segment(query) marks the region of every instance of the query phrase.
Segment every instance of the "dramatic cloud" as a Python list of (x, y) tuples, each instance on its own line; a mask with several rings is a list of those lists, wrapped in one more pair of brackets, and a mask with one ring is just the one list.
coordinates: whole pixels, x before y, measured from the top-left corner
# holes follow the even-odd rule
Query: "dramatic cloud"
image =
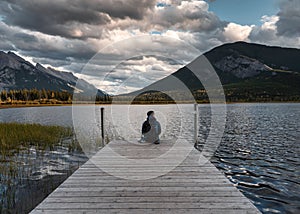
[[(130, 59), (120, 64), (109, 72), (106, 73), (100, 72), (99, 73), (95, 72), (87, 75), (86, 73), (80, 74), (76, 74), (76, 76), (86, 79), (90, 82), (108, 92), (112, 94), (126, 93), (135, 90), (137, 90), (143, 87), (151, 84), (159, 79), (163, 78), (182, 67), (183, 65), (179, 63), (173, 61), (162, 57), (159, 58), (154, 56), (144, 56)], [(105, 76), (101, 76), (101, 74), (105, 74)], [(98, 67), (98, 69), (104, 69), (102, 68)]]
[[(7, 47), (1, 49), (6, 50), (11, 50), (19, 52), (23, 55), (32, 57), (37, 58), (46, 58), (50, 59), (63, 60), (67, 61), (71, 59), (75, 59), (79, 61), (88, 59), (94, 55), (99, 49), (92, 44), (87, 42), (76, 40), (70, 40), (57, 36), (53, 36), (37, 32), (33, 32), (16, 27), (9, 26), (2, 22), (0, 22), (0, 29), (1, 36), (0, 47)], [(4, 32), (3, 35), (1, 32)]]
[(278, 22), (279, 18), (278, 16), (270, 16), (272, 17), (267, 16), (263, 16), (261, 20), (264, 23), (260, 26), (255, 26), (249, 36), (251, 40), (261, 43), (264, 43), (268, 41), (273, 41), (278, 39), (276, 33), (277, 35), (277, 28), (276, 23)]
[(98, 53), (84, 67), (82, 73), (76, 76), (81, 77), (98, 86), (102, 86), (101, 88), (112, 94), (124, 93), (134, 89), (138, 89), (146, 86), (172, 73), (185, 65), (201, 54), (197, 49), (182, 41), (175, 38), (158, 35), (149, 36), (140, 36), (121, 41), (113, 44), (105, 48)]
[(300, 1), (298, 0), (284, 0), (286, 1), (281, 0), (280, 8), (280, 12), (278, 14), (279, 19), (277, 23), (276, 22), (278, 33), (278, 35), (289, 36), (294, 36), (299, 37), (300, 35)]
[(174, 30), (197, 31), (195, 32), (204, 31), (211, 31), (216, 29), (225, 25), (225, 23), (220, 21), (218, 17), (213, 13), (208, 11), (208, 4), (204, 1), (182, 1), (178, 4), (171, 4), (173, 3), (162, 5), (157, 5), (151, 15), (151, 24), (159, 30), (170, 29)]
[[(272, 16), (262, 16), (262, 25), (242, 25), (224, 20), (220, 20), (218, 16), (209, 10), (209, 1), (199, 0), (164, 0), (160, 1), (140, 0), (120, 0), (116, 1), (90, 0), (1, 0), (0, 4), (0, 49), (6, 51), (14, 51), (29, 58), (34, 62), (39, 62), (63, 70), (68, 70), (111, 93), (134, 90), (152, 83), (175, 71), (199, 55), (215, 47), (227, 42), (244, 41), (289, 47), (300, 47), (300, 15), (300, 2), (296, 0), (281, 0), (279, 13)], [(104, 48), (106, 52), (99, 55), (99, 62), (92, 61), (89, 71), (80, 73), (85, 66), (94, 55)], [(150, 40), (142, 39), (145, 35), (151, 35)], [(198, 51), (190, 51), (194, 48), (186, 50), (188, 46), (193, 47)], [(110, 73), (109, 77), (102, 81), (107, 73)], [(112, 44), (117, 44), (118, 48), (113, 48)], [(125, 56), (125, 60), (120, 63), (118, 62)], [(169, 39), (156, 39), (160, 37)]]
[(264, 23), (260, 26), (254, 26), (249, 36), (249, 40), (256, 43), (266, 44), (276, 46), (299, 48), (300, 48), (300, 36), (294, 35), (295, 36), (279, 35), (278, 30), (277, 24), (280, 18), (278, 16), (274, 15), (275, 16), (263, 16), (261, 21)]
[(247, 41), (250, 34), (252, 30), (252, 27), (248, 26), (244, 26), (233, 23), (229, 23), (224, 29), (224, 35), (228, 42), (239, 41)]
[(101, 36), (101, 27), (110, 22), (112, 18), (118, 18), (123, 19), (127, 17), (140, 20), (149, 7), (153, 7), (153, 1), (142, 0), (140, 1), (131, 0), (115, 1), (107, 1), (91, 0), (87, 1), (83, 0), (61, 0), (57, 1), (49, 0), (24, 0), (20, 1), (16, 0), (5, 0), (0, 3), (1, 8), (0, 10), (3, 15), (5, 23), (40, 32), (53, 35), (59, 35), (65, 37), (76, 38), (97, 37)]

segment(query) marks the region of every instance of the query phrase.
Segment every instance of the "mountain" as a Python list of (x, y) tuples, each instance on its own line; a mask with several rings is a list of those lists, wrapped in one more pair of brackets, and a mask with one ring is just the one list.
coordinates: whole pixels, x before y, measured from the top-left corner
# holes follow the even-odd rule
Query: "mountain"
[[(291, 48), (273, 47), (257, 44), (241, 42), (222, 45), (211, 50), (204, 54), (205, 58), (211, 63), (219, 77), (224, 89), (227, 101), (232, 102), (289, 101), (300, 101), (300, 64), (298, 61), (300, 58), (300, 50)], [(111, 99), (105, 92), (97, 89), (92, 85), (83, 80), (77, 78), (72, 73), (59, 71), (50, 68), (46, 68), (39, 64), (33, 65), (19, 56), (11, 52), (5, 53), (0, 51), (0, 91), (4, 89), (8, 90), (15, 89), (43, 89), (57, 91), (65, 91), (71, 93), (75, 92), (84, 95), (90, 96), (91, 92), (98, 91), (97, 96)], [(180, 94), (183, 87), (173, 82), (174, 79), (179, 79), (192, 93), (195, 98), (201, 102), (207, 102), (209, 101), (204, 87), (194, 74), (187, 68), (204, 58), (202, 55), (188, 65), (180, 69), (169, 76), (162, 79), (140, 90), (127, 94), (116, 96), (114, 98), (119, 98), (124, 101), (134, 98), (136, 102), (153, 101), (165, 102), (172, 100), (168, 95), (156, 91), (172, 92), (183, 101), (187, 99), (186, 94)]]
[[(225, 44), (215, 48), (204, 54), (215, 70), (219, 77), (224, 89), (227, 101), (300, 101), (300, 49), (273, 47), (258, 44), (254, 44), (243, 42), (237, 42), (235, 43)], [(143, 99), (150, 95), (160, 97), (159, 93), (154, 90), (158, 88), (163, 91), (169, 91), (178, 92), (178, 86), (171, 83), (174, 77), (178, 79), (194, 93), (194, 97), (199, 100), (204, 99), (207, 101), (207, 95), (198, 92), (204, 90), (203, 86), (193, 73), (188, 69), (189, 64), (169, 76), (150, 85), (142, 89), (119, 97), (134, 96), (140, 95), (135, 100)], [(200, 60), (202, 56), (196, 59), (190, 65)]]
[(11, 90), (32, 89), (36, 89), (40, 90), (44, 89), (54, 91), (63, 91), (71, 93), (80, 93), (85, 94), (94, 93), (97, 91), (97, 96), (102, 96), (106, 95), (106, 93), (96, 88), (92, 85), (85, 81), (76, 77), (70, 72), (66, 72), (60, 71), (50, 68), (46, 68), (38, 63), (34, 65), (12, 52), (6, 53), (0, 50), (0, 90)]

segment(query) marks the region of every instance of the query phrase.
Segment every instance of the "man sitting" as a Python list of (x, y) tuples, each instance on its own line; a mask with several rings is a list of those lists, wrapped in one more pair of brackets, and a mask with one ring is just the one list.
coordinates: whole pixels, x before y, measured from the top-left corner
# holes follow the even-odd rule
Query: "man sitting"
[(156, 144), (159, 144), (160, 142), (159, 136), (161, 132), (161, 128), (160, 124), (156, 119), (154, 115), (154, 111), (150, 111), (148, 112), (147, 113), (147, 120), (143, 123), (142, 130), (142, 137), (140, 141), (138, 142), (148, 142)]

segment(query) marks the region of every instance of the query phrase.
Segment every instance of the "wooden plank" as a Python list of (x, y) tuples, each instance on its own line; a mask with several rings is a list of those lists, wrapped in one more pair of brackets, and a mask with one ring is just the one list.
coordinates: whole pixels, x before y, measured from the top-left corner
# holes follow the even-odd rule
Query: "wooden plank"
[(193, 203), (189, 202), (185, 203), (170, 202), (140, 203), (135, 203), (137, 202), (132, 203), (126, 202), (128, 203), (89, 203), (91, 202), (85, 203), (51, 203), (47, 202), (43, 207), (43, 209), (53, 209), (53, 206), (57, 205), (61, 209), (99, 209), (97, 210), (104, 209), (142, 209), (140, 208), (147, 209), (161, 208), (170, 209), (217, 209), (225, 209), (223, 208), (232, 209), (245, 209), (249, 208), (248, 202), (232, 203), (212, 202), (206, 203)]
[[(202, 178), (203, 179), (210, 179), (210, 180), (211, 182), (215, 180), (215, 179), (220, 180), (224, 180), (224, 176), (219, 174), (198, 173), (196, 174), (198, 175), (192, 174), (188, 174), (188, 176), (180, 174), (174, 174), (170, 175), (168, 172), (168, 175), (163, 177), (155, 178), (157, 180), (161, 180), (166, 181), (164, 180), (181, 179), (181, 180), (188, 179), (198, 179), (200, 182)], [(68, 179), (77, 180), (98, 180), (100, 179), (105, 181), (106, 180), (110, 180), (112, 181), (117, 180), (121, 180), (121, 178), (115, 177), (105, 174), (98, 174), (97, 173), (88, 175), (82, 174), (74, 174)], [(212, 177), (212, 175), (214, 179), (211, 179)]]
[[(85, 196), (88, 197), (117, 197), (115, 198), (122, 197), (143, 197), (145, 196), (145, 192), (128, 191), (116, 191), (112, 192), (110, 191), (106, 192), (102, 191), (100, 192), (82, 191), (78, 192), (74, 191), (68, 191), (67, 189), (61, 190), (63, 189), (57, 189), (54, 194), (51, 195), (51, 197), (66, 197), (64, 196), (77, 197)], [(231, 197), (244, 198), (242, 197), (241, 197), (241, 193), (237, 191), (225, 192), (213, 192), (207, 191), (197, 192), (193, 191), (185, 192), (167, 191), (163, 192), (159, 191), (151, 191), (146, 194), (147, 197), (213, 197), (217, 198), (222, 197), (220, 198), (227, 197)]]
[(196, 186), (192, 187), (186, 186), (177, 187), (179, 186), (164, 187), (160, 187), (154, 186), (156, 187), (151, 187), (143, 186), (145, 187), (127, 186), (123, 187), (119, 186), (103, 187), (66, 187), (62, 185), (62, 186), (58, 187), (63, 190), (65, 189), (71, 192), (72, 191), (87, 191), (94, 192), (109, 191), (113, 192), (114, 191), (135, 191), (148, 192), (155, 191), (153, 192), (160, 191), (175, 191), (173, 192), (180, 191), (184, 192), (195, 191), (207, 191), (218, 192), (237, 191), (234, 189), (232, 189), (232, 186), (220, 187), (214, 186), (210, 187), (206, 186), (202, 187)]
[(176, 202), (177, 203), (206, 203), (210, 202), (219, 203), (232, 203), (240, 204), (241, 202), (248, 203), (249, 201), (247, 198), (241, 199), (240, 196), (216, 197), (207, 197), (203, 196), (195, 197), (190, 196), (186, 197), (163, 197), (159, 196), (155, 197), (139, 197), (135, 196), (119, 197), (111, 196), (113, 197), (107, 197), (99, 196), (91, 197), (87, 195), (85, 196), (73, 197), (69, 195), (69, 197), (67, 196), (56, 197), (52, 197), (45, 199), (45, 202), (50, 203), (106, 203), (160, 203), (167, 202), (172, 203)]
[[(191, 183), (193, 184), (198, 183), (203, 184), (208, 184), (213, 183), (213, 184), (217, 183), (222, 183), (229, 184), (229, 182), (227, 182), (222, 178), (215, 178), (211, 181), (209, 178), (205, 179), (187, 178), (183, 178), (181, 179), (157, 179), (149, 181), (150, 185), (152, 183), (158, 183), (158, 184), (163, 182), (166, 183)], [(93, 178), (89, 178), (81, 177), (79, 180), (77, 176), (76, 178), (71, 178), (67, 180), (64, 184), (79, 184), (86, 183), (95, 184), (99, 184), (103, 183), (106, 184), (108, 183), (107, 179), (97, 178), (98, 177)], [(113, 183), (111, 184), (116, 185), (127, 183), (128, 183), (128, 181), (119, 179), (111, 179), (109, 183)], [(139, 185), (143, 182), (138, 181), (137, 180), (135, 184)]]
[(166, 209), (162, 208), (150, 209), (140, 208), (142, 209), (103, 209), (99, 210), (91, 209), (49, 209), (45, 210), (41, 209), (36, 209), (33, 213), (39, 214), (43, 213), (52, 214), (71, 214), (78, 213), (91, 214), (100, 213), (121, 214), (119, 213), (126, 214), (145, 214), (149, 213), (162, 214), (168, 213), (166, 214), (221, 214), (219, 213), (226, 214), (254, 214), (258, 213), (255, 210), (251, 209), (197, 209)]
[[(168, 175), (171, 176), (179, 176), (184, 177), (182, 176), (189, 177), (196, 176), (201, 177), (201, 175), (206, 176), (210, 176), (210, 178), (219, 176), (219, 174), (217, 173), (208, 172), (206, 173), (202, 172), (186, 173), (183, 175), (180, 173), (173, 172), (169, 172)], [(83, 177), (81, 176), (92, 177), (94, 176), (99, 177), (106, 175), (103, 173), (96, 173), (98, 172), (92, 173), (93, 172), (89, 173), (78, 173), (74, 175), (74, 177), (78, 176)], [(125, 173), (123, 171), (122, 175), (127, 176), (136, 176), (138, 178), (141, 174), (140, 172), (136, 172), (130, 173), (131, 172)], [(147, 174), (151, 175), (152, 173), (153, 172), (146, 173), (146, 172), (142, 174)]]
[[(185, 169), (183, 168), (179, 169), (177, 168), (172, 170), (172, 168), (166, 167), (157, 167), (157, 169), (153, 168), (121, 168), (113, 167), (108, 171), (113, 172), (123, 172), (125, 173), (129, 171), (129, 169), (131, 173), (141, 173), (139, 172), (146, 173), (160, 172), (163, 170), (169, 170), (173, 172), (174, 173), (178, 172), (181, 173), (209, 173), (213, 171), (209, 169), (202, 169), (204, 170), (192, 168)], [(84, 173), (84, 174), (95, 173), (93, 172), (100, 170), (98, 169), (83, 169), (79, 171), (81, 172), (76, 174)], [(214, 173), (219, 173), (216, 171), (214, 171)], [(213, 174), (212, 172), (211, 174)]]
[[(77, 188), (81, 187), (86, 188), (93, 187), (91, 188), (106, 187), (116, 187), (114, 186), (123, 187), (161, 187), (159, 188), (166, 187), (195, 187), (195, 182), (177, 182), (159, 183), (155, 182), (137, 183), (121, 183), (123, 182), (115, 183), (109, 183), (105, 182), (100, 183), (96, 182), (82, 182), (80, 183), (65, 183), (60, 187), (63, 188)], [(200, 183), (197, 187), (201, 188), (212, 187), (232, 187), (232, 185), (227, 183), (218, 183), (214, 182), (216, 183)]]
[[(147, 144), (143, 145), (120, 141), (110, 142), (110, 148), (106, 150), (104, 148), (81, 167), (39, 205), (31, 213), (146, 213), (260, 213), (253, 204), (245, 197), (225, 178), (223, 174), (208, 161), (202, 164), (199, 164), (200, 153), (194, 148), (190, 153), (180, 164), (173, 169), (174, 160), (165, 158), (161, 159), (152, 159), (158, 157), (169, 150), (174, 145), (170, 140), (158, 145)], [(123, 179), (109, 174), (101, 170), (109, 167), (110, 173), (117, 173), (135, 179), (139, 179), (141, 175), (152, 175), (153, 173), (168, 172), (157, 177), (145, 180), (133, 180)], [(148, 162), (144, 162), (140, 165), (135, 165), (134, 162), (126, 163), (122, 159), (112, 158), (109, 149), (112, 149), (125, 157), (133, 159), (148, 159)], [(173, 158), (179, 158), (186, 148), (183, 145), (172, 151)]]
[(212, 202), (217, 203), (238, 203), (243, 202), (248, 203), (248, 199), (244, 198), (237, 200), (239, 198), (235, 197), (220, 198), (212, 197), (163, 197), (159, 196), (155, 197), (146, 197), (148, 196), (140, 197), (135, 197), (137, 196), (129, 197), (117, 197), (119, 198), (111, 197), (92, 197), (86, 196), (84, 197), (51, 197), (47, 199), (47, 203), (161, 203), (166, 202), (171, 203), (169, 202), (184, 203), (208, 203)]

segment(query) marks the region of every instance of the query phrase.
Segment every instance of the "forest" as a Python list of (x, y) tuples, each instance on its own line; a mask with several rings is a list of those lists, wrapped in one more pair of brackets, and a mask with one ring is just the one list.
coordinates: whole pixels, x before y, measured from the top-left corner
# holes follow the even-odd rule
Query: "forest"
[[(0, 93), (0, 103), (3, 105), (8, 104), (6, 105), (13, 104), (72, 104), (73, 98), (73, 93), (71, 93), (67, 91), (57, 91), (42, 89), (43, 90), (33, 89), (23, 89), (21, 90), (2, 90)], [(110, 102), (111, 100), (110, 96), (107, 95), (103, 96), (88, 96), (87, 94), (83, 94), (81, 95), (76, 95), (76, 99), (82, 101), (94, 101), (103, 103)]]
[[(209, 99), (205, 90), (194, 90), (192, 93), (194, 99), (186, 93), (177, 91), (162, 92), (154, 91), (145, 92), (135, 96), (125, 95), (109, 96), (111, 95), (96, 95), (92, 96), (89, 94), (77, 94), (73, 97), (73, 93), (66, 91), (57, 91), (42, 89), (43, 90), (33, 89), (24, 89), (20, 90), (2, 90), (0, 93), (0, 105), (18, 105), (27, 104), (36, 105), (43, 104), (47, 105), (56, 104), (72, 104), (73, 101), (85, 103), (110, 104), (113, 103), (120, 104), (124, 103), (139, 104), (163, 104), (186, 103), (194, 102), (195, 100), (199, 103), (209, 103)], [(288, 93), (278, 90), (271, 89), (267, 90), (255, 90), (255, 88), (227, 87), (225, 85), (224, 90), (226, 98), (226, 102), (299, 102), (300, 98), (298, 94), (292, 93)]]

